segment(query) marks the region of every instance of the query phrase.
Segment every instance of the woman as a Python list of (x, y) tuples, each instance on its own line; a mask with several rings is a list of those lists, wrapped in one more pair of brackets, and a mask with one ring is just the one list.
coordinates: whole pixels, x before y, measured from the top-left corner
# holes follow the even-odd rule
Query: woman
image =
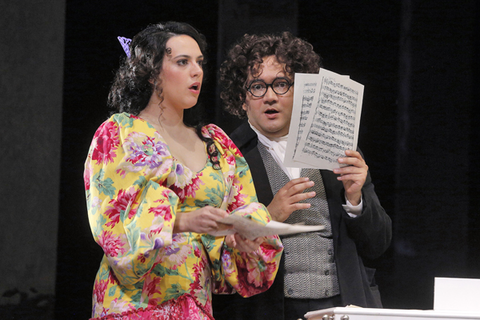
[(211, 293), (231, 293), (236, 291), (244, 296), (250, 296), (267, 290), (273, 282), (278, 267), (282, 246), (277, 236), (248, 240), (237, 234), (220, 237), (209, 235), (225, 228), (218, 220), (230, 214), (244, 215), (265, 225), (270, 219), (267, 209), (257, 201), (248, 166), (236, 147), (220, 128), (213, 125), (191, 127), (185, 123), (184, 112), (196, 105), (202, 84), (205, 43), (204, 37), (188, 24), (170, 22), (149, 26), (134, 37), (130, 45), (131, 55), (123, 62), (116, 75), (109, 97), (109, 104), (119, 110), (100, 126), (93, 139), (85, 165), (85, 183), (90, 225), (96, 242), (101, 246), (105, 253), (94, 284), (92, 317), (98, 319), (212, 319)]

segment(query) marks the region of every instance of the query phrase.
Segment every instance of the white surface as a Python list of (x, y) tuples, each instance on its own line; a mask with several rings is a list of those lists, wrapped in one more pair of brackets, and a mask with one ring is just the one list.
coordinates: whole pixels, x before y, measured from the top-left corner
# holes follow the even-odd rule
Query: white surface
[(480, 279), (452, 278), (435, 278), (434, 301), (434, 310), (456, 311), (455, 310), (480, 312)]
[(305, 317), (310, 320), (322, 320), (323, 315), (332, 316), (334, 317), (330, 319), (339, 320), (371, 320), (369, 319), (378, 320), (428, 320), (432, 319), (453, 320), (480, 319), (480, 312), (474, 313), (471, 312), (457, 311), (417, 310), (390, 309), (370, 308), (341, 307), (308, 312)]

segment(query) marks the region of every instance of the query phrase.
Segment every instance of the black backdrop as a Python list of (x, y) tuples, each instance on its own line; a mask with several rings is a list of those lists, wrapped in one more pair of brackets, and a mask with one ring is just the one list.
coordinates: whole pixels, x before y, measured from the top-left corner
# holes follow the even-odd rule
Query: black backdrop
[[(456, 1), (454, 5), (446, 1), (305, 1), (231, 1), (193, 1), (188, 3), (176, 1), (103, 1), (93, 2), (68, 0), (66, 8), (61, 186), (56, 295), (56, 315), (58, 319), (86, 319), (90, 312), (93, 280), (102, 254), (100, 248), (94, 243), (89, 229), (83, 191), (83, 164), (93, 133), (109, 112), (105, 104), (110, 82), (123, 52), (115, 36), (131, 37), (150, 23), (169, 20), (187, 21), (206, 35), (209, 46), (208, 81), (202, 89), (202, 103), (209, 119), (230, 132), (237, 123), (220, 112), (216, 95), (216, 69), (228, 43), (219, 40), (218, 34), (234, 35), (250, 32), (289, 29), (310, 41), (323, 58), (325, 67), (338, 73), (347, 74), (365, 86), (365, 92), (359, 144), (365, 154), (381, 201), (394, 221), (394, 242), (382, 259), (372, 262), (378, 266), (378, 279), (386, 307), (431, 309), (433, 301), (433, 277), (441, 276), (480, 277), (479, 254), (480, 246), (476, 230), (480, 226), (475, 209), (478, 175), (475, 165), (478, 157), (478, 67), (476, 45), (478, 41), (478, 12), (475, 1)], [(266, 19), (277, 21), (270, 28), (253, 23), (243, 31), (233, 30), (243, 19), (262, 20), (262, 11)], [(271, 17), (269, 8), (293, 4), (295, 10), (283, 16)], [(222, 13), (234, 18), (227, 24), (219, 23)], [(233, 6), (242, 11), (241, 17), (226, 11)]]

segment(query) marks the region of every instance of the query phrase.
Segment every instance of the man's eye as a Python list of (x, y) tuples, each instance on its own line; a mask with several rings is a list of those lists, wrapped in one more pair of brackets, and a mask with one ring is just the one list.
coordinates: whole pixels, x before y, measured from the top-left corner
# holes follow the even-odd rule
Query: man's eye
[(262, 90), (266, 87), (264, 85), (259, 83), (260, 84), (252, 84), (251, 87), (252, 90)]
[(281, 88), (285, 88), (288, 87), (289, 83), (288, 85), (288, 82), (284, 81), (279, 81), (275, 83), (275, 87)]

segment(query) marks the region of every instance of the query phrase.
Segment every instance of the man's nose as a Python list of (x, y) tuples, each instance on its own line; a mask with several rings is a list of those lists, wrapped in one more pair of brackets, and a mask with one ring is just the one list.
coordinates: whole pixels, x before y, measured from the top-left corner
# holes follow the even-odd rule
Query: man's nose
[(267, 86), (267, 90), (263, 98), (267, 100), (276, 100), (278, 97), (276, 93), (274, 91), (272, 86)]

